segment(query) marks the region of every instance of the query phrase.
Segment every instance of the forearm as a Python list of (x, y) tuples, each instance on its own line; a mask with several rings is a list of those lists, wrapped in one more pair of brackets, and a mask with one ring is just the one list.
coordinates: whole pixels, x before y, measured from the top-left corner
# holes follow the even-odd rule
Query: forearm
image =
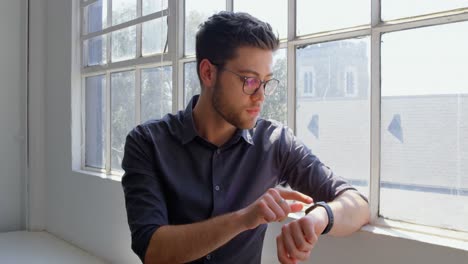
[(237, 212), (216, 217), (205, 221), (192, 224), (182, 225), (169, 225), (160, 227), (153, 235), (150, 241), (145, 257), (145, 264), (166, 263), (183, 263), (195, 260), (206, 255), (221, 246), (246, 229), (241, 223), (241, 213)]
[(370, 214), (369, 206), (367, 202), (358, 194), (354, 191), (345, 191), (332, 202), (328, 203), (332, 210), (334, 215), (334, 223), (333, 227), (330, 232), (331, 235), (336, 236), (345, 236), (350, 234), (360, 229), (361, 227), (369, 222)]

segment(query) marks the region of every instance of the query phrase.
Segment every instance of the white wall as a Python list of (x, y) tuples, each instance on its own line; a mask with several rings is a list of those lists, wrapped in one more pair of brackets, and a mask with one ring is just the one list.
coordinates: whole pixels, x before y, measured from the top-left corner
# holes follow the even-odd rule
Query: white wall
[(25, 228), (25, 198), (25, 155), (25, 143), (26, 133), (25, 129), (26, 97), (26, 42), (27, 10), (26, 1), (10, 0), (0, 2), (0, 232), (18, 230)]
[[(47, 207), (45, 227), (48, 231), (84, 249), (97, 256), (114, 263), (139, 263), (137, 259), (130, 250), (130, 234), (127, 226), (123, 195), (120, 183), (85, 174), (71, 171), (72, 165), (76, 167), (76, 160), (72, 161), (72, 126), (78, 126), (80, 122), (72, 122), (71, 106), (79, 104), (75, 96), (80, 88), (70, 85), (77, 80), (71, 76), (72, 62), (77, 58), (74, 50), (76, 35), (71, 36), (72, 28), (72, 17), (74, 24), (78, 19), (72, 15), (72, 0), (47, 0), (46, 38), (45, 81), (45, 153), (47, 189), (45, 193)], [(323, 238), (312, 255), (312, 263), (425, 263), (442, 263), (446, 264), (465, 263), (468, 256), (467, 252), (434, 246), (412, 241), (376, 235), (365, 232), (361, 232), (345, 239)], [(279, 230), (277, 225), (272, 225), (267, 237), (264, 258), (264, 263), (276, 263), (276, 251), (273, 237)]]
[[(46, 180), (45, 201), (46, 207), (45, 226), (46, 230), (78, 246), (92, 254), (114, 263), (137, 263), (138, 258), (130, 252), (130, 234), (127, 224), (122, 190), (120, 182), (102, 179), (98, 177), (72, 172), (71, 104), (79, 104), (78, 97), (71, 98), (71, 91), (78, 92), (80, 87), (71, 87), (72, 79), (70, 72), (72, 68), (72, 17), (77, 21), (78, 17), (72, 16), (72, 4), (78, 4), (79, 0), (45, 0), (47, 5), (46, 18), (45, 48), (46, 53), (45, 64), (45, 148)], [(35, 194), (40, 197), (40, 190)], [(32, 70), (41, 70), (37, 68)]]

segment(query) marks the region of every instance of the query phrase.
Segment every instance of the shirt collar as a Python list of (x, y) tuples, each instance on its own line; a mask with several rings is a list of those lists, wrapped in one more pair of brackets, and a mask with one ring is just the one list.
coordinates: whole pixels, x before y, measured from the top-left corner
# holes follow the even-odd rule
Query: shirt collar
[[(193, 109), (199, 99), (199, 95), (194, 95), (188, 104), (184, 112), (183, 124), (182, 139), (182, 144), (186, 144), (194, 139), (198, 134), (195, 128), (193, 117)], [(237, 129), (236, 133), (235, 133), (234, 137), (241, 136), (248, 144), (255, 145), (252, 138), (254, 129), (247, 130), (249, 129)]]

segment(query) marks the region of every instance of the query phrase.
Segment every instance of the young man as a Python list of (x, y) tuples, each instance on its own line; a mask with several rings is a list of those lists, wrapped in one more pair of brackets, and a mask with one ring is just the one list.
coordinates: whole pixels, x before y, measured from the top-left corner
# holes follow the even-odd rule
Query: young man
[[(128, 220), (132, 235), (132, 248), (144, 263), (260, 263), (263, 240), (268, 223), (285, 219), (290, 212), (300, 211), (303, 203), (314, 204), (310, 213), (298, 220), (285, 225), (277, 238), (278, 259), (283, 263), (294, 263), (307, 259), (320, 234), (329, 232), (337, 236), (350, 234), (369, 221), (369, 211), (367, 203), (356, 190), (341, 178), (335, 175), (305, 146), (296, 139), (292, 132), (277, 122), (258, 118), (265, 96), (273, 92), (278, 83), (272, 74), (272, 53), (278, 48), (279, 40), (273, 33), (270, 25), (244, 13), (221, 12), (211, 17), (201, 26), (196, 38), (197, 70), (201, 86), (201, 94), (192, 98), (185, 111), (140, 125), (130, 132), (127, 138), (122, 166), (125, 172), (122, 182), (125, 194)], [(281, 183), (288, 183), (295, 191), (273, 188)], [(294, 200), (290, 204), (284, 200)]]

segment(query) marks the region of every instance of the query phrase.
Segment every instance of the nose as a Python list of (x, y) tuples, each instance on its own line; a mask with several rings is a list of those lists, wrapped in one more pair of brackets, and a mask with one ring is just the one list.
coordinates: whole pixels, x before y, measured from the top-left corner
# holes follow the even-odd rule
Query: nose
[(258, 101), (263, 102), (265, 98), (265, 83), (262, 83), (260, 87), (255, 93), (251, 95), (251, 97), (254, 101)]

